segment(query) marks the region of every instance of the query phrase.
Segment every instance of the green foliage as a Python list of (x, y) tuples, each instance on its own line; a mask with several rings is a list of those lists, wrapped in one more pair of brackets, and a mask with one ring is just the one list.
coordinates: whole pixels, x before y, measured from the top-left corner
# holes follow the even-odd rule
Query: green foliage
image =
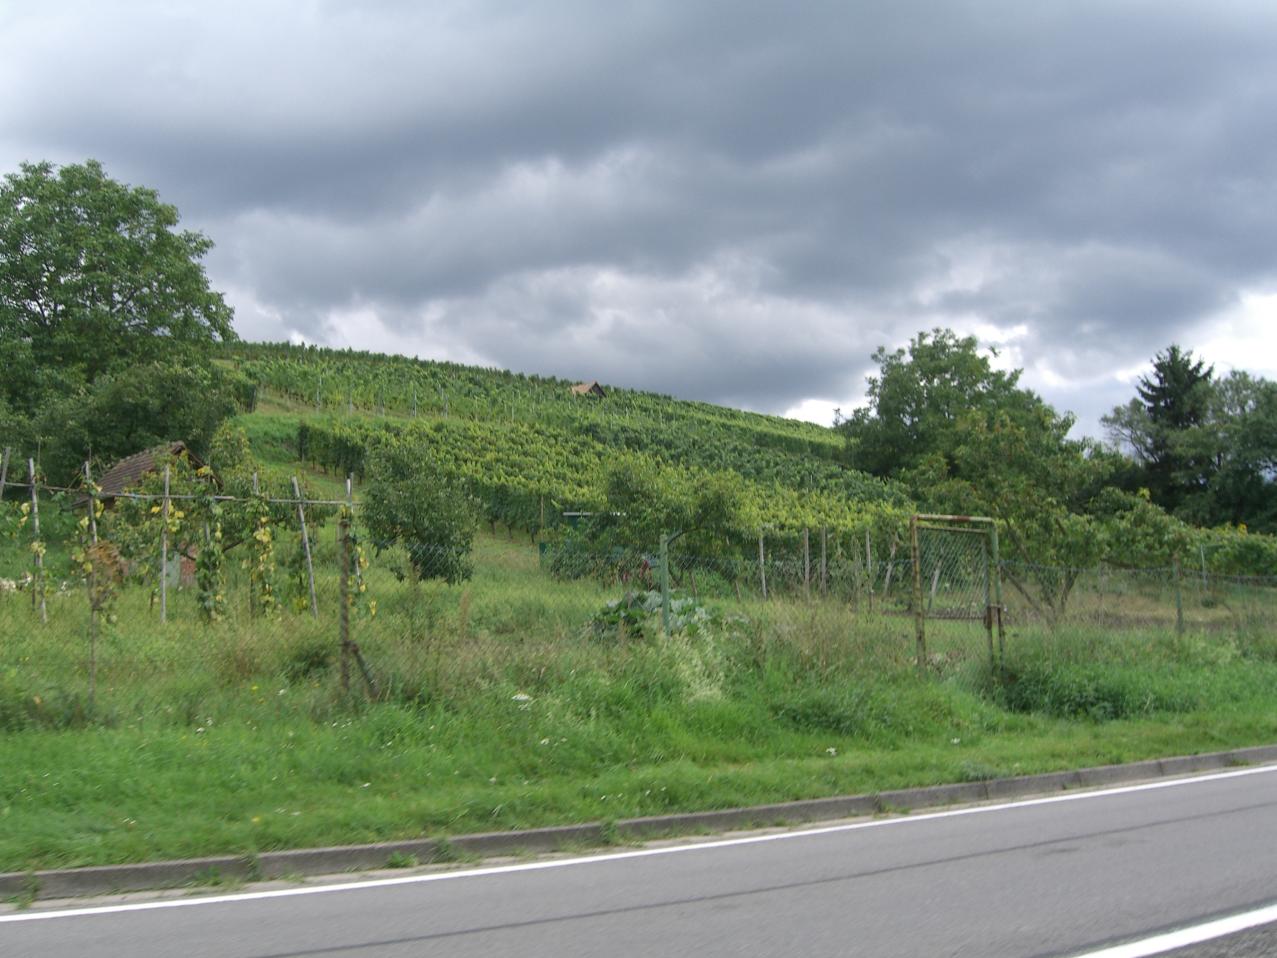
[(35, 420), (33, 430), (43, 443), (42, 463), (54, 481), (63, 482), (76, 475), (85, 461), (91, 458), (104, 467), (123, 457), (174, 440), (182, 440), (199, 457), (207, 454), (216, 430), (225, 419), (241, 409), (243, 385), (238, 378), (215, 367), (165, 361), (121, 368), (104, 375), (85, 391), (49, 400)]
[(625, 513), (596, 521), (588, 532), (592, 542), (604, 544), (603, 528), (611, 529), (618, 542), (653, 551), (659, 547), (659, 533), (692, 529), (681, 549), (719, 551), (727, 540), (741, 551), (756, 543), (760, 527), (784, 530), (827, 527), (833, 532), (862, 542), (866, 531), (885, 542), (903, 526), (911, 509), (899, 486), (867, 479), (862, 498), (786, 485), (750, 481), (729, 469), (709, 470), (668, 464), (649, 452), (614, 452), (581, 435), (523, 424), (449, 419), (413, 422), (357, 419), (348, 421), (302, 420), (296, 425), (298, 451), (306, 460), (338, 473), (363, 475), (370, 455), (398, 456), (409, 470), (425, 463), (442, 474), (456, 477), (481, 503), (485, 518), (532, 532), (540, 531), (543, 513), (548, 527), (557, 524), (560, 512)]
[(930, 456), (950, 458), (955, 445), (955, 427), (964, 418), (976, 417), (989, 423), (998, 415), (1029, 424), (1041, 417), (1042, 401), (1034, 394), (1018, 386), (1019, 370), (1009, 373), (994, 369), (988, 357), (980, 354), (975, 337), (960, 338), (950, 330), (940, 329), (917, 334), (906, 349), (889, 352), (882, 346), (872, 355), (880, 371), (868, 379), (868, 404), (838, 426), (849, 443), (853, 463), (875, 475), (896, 476), (920, 466)]
[[(177, 230), (177, 208), (161, 202), (153, 190), (123, 185), (108, 177), (98, 162), (57, 166), (48, 163), (24, 164), (0, 186), (0, 337), (10, 358), (24, 352), (31, 361), (22, 371), (49, 385), (57, 381), (93, 384), (102, 374), (130, 365), (150, 362), (171, 353), (172, 347), (202, 347), (218, 340), (232, 339), (231, 310), (210, 287), (200, 261), (213, 245), (200, 233)], [(30, 411), (40, 390), (24, 391), (34, 384), (6, 379), (9, 400)]]
[(214, 517), (211, 527), (207, 525), (203, 545), (197, 554), (195, 564), (199, 611), (204, 620), (210, 623), (219, 621), (224, 617), (226, 608), (224, 572), (223, 537), (220, 517)]
[[(653, 636), (661, 630), (662, 597), (660, 591), (651, 590), (642, 592), (628, 592), (619, 599), (609, 602), (591, 618), (588, 629), (590, 635), (596, 639), (612, 641), (639, 640)], [(670, 634), (693, 638), (722, 629), (729, 624), (721, 611), (705, 607), (691, 597), (673, 597), (670, 604)]]
[(1098, 721), (1129, 719), (1161, 713), (1186, 713), (1205, 704), (1206, 690), (1190, 676), (1184, 676), (1166, 668), (1105, 663), (1060, 663), (1040, 656), (1011, 660), (998, 676), (997, 699), (1006, 709), (1019, 712), (1034, 712), (1064, 718), (1082, 718)]
[(1244, 524), (1261, 531), (1277, 531), (1277, 482), (1273, 481), (1277, 464), (1277, 384), (1236, 371), (1221, 379), (1213, 379), (1213, 370), (1174, 344), (1154, 358), (1152, 375), (1140, 378), (1135, 399), (1114, 409), (1103, 421), (1113, 442), (1133, 456), (1135, 467), (1124, 483), (1128, 491), (1147, 488), (1152, 502), (1197, 525)]
[[(131, 579), (158, 587), (162, 531), (167, 526), (170, 555), (192, 555), (202, 542), (203, 525), (208, 514), (199, 508), (211, 501), (210, 476), (194, 467), (186, 455), (159, 459), (156, 471), (143, 477), (132, 491), (140, 497), (127, 496), (117, 499), (112, 509), (104, 514), (99, 525), (100, 537), (114, 544), (131, 570)], [(170, 472), (169, 491), (172, 498), (166, 519), (161, 501), (164, 489), (163, 470), (167, 466)]]
[(479, 505), (459, 483), (443, 475), (428, 475), (418, 465), (427, 459), (407, 450), (383, 451), (373, 459), (372, 478), (365, 490), (362, 515), (377, 550), (400, 544), (406, 551), (413, 574), (419, 580), (439, 579), (453, 585), (469, 579), (473, 572), (471, 555)]

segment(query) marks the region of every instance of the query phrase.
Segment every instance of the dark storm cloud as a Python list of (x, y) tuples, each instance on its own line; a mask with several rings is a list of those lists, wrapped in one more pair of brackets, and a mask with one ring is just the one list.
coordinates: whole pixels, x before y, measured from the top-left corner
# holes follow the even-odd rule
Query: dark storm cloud
[(1007, 345), (1031, 383), (1090, 423), (1130, 392), (1116, 377), (1173, 339), (1191, 344), (1209, 320), (1277, 280), (1269, 253), (1277, 244), (1277, 129), (1269, 120), (1276, 83), (1277, 14), (1269, 4), (883, 2), (839, 3), (500, 4), (88, 5), (0, 15), (0, 160), (101, 158), (115, 176), (155, 186), (218, 242), (209, 271), (230, 292), (246, 334), (348, 343), (391, 336), (397, 348), (567, 375), (587, 375), (683, 395), (781, 411), (810, 398), (845, 403), (860, 395), (871, 351), (934, 325), (953, 325)]

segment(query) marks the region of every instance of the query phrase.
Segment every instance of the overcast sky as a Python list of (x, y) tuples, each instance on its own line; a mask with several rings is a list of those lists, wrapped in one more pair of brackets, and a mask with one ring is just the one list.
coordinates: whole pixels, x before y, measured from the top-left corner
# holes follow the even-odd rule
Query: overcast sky
[(1187, 3), (1066, 0), (613, 3), (75, 2), (0, 0), (0, 172), (26, 161), (99, 159), (114, 178), (156, 188), (217, 245), (206, 267), (236, 310), (236, 327), (246, 339), (295, 339), (604, 381), (823, 421), (862, 402), (872, 351), (937, 325), (975, 334), (1058, 408), (1076, 412), (1082, 432), (1098, 433), (1098, 415), (1132, 396), (1132, 383), (1156, 351), (1175, 340), (1216, 364), (1277, 378), (1277, 10), (1272, 1)]

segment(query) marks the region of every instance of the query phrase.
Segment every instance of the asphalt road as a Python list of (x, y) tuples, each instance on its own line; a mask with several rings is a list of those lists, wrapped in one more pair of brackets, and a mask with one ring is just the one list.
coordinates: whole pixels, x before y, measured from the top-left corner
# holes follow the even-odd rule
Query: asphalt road
[[(125, 910), (31, 911), (0, 915), (0, 956), (92, 956), (96, 958), (290, 958), (304, 956), (594, 956), (942, 956), (1048, 956), (1080, 954), (1277, 901), (1277, 766), (1025, 802), (662, 848), (396, 878), (388, 883), (294, 889), (173, 902), (134, 902)], [(1224, 940), (1183, 955), (1224, 955)], [(1273, 942), (1272, 931), (1258, 930), (1237, 940)]]

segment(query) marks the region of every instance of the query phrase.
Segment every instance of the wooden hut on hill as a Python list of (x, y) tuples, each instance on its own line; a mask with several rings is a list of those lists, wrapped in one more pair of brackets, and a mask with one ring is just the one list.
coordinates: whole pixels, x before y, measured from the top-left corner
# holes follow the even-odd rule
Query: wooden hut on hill
[(98, 480), (99, 498), (108, 509), (121, 494), (138, 486), (146, 476), (160, 471), (165, 460), (171, 458), (186, 458), (193, 468), (199, 469), (203, 464), (187, 447), (183, 441), (172, 441), (131, 455), (114, 463)]
[(601, 399), (606, 397), (606, 392), (602, 386), (596, 381), (585, 382), (579, 383), (571, 387), (571, 391), (574, 395), (578, 395)]

